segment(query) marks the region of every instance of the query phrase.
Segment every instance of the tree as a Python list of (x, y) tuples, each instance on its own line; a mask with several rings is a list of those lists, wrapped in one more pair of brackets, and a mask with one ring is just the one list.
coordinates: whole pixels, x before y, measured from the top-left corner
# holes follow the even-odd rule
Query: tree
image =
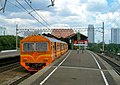
[[(0, 51), (5, 50), (17, 49), (16, 48), (16, 37), (11, 35), (6, 35), (8, 36), (0, 36)], [(19, 43), (22, 38), (23, 40), (23, 37), (18, 36), (18, 45), (19, 47)]]

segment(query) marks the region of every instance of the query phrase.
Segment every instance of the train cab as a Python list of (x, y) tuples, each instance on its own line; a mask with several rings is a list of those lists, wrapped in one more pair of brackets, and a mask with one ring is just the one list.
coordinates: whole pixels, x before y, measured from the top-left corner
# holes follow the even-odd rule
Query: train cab
[(66, 52), (67, 48), (66, 47), (66, 51), (64, 47), (65, 47), (67, 46), (64, 46), (68, 44), (64, 42), (56, 39), (47, 37), (40, 35), (35, 35), (33, 36), (29, 36), (25, 38), (22, 41), (21, 39), (20, 46), (20, 63), (23, 67), (29, 71), (37, 71), (44, 67), (45, 66), (49, 65), (51, 63), (61, 56), (63, 54)]

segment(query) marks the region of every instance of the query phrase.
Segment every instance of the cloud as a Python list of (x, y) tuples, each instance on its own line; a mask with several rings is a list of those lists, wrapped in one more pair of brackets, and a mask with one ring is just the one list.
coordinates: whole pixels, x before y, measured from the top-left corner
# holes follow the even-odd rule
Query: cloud
[[(31, 5), (34, 9), (39, 9), (40, 10), (43, 11), (43, 10), (46, 10), (49, 11), (50, 9), (46, 6), (51, 5), (51, 1), (50, 0), (33, 0), (31, 4), (28, 0), (26, 0), (29, 3), (29, 5), (25, 2), (25, 0), (18, 0), (16, 1), (16, 0), (9, 0), (7, 1), (6, 10), (7, 12), (21, 12), (22, 11), (22, 12), (25, 11), (24, 9), (21, 7), (21, 5), (26, 9), (29, 11), (31, 10), (30, 6), (29, 5)], [(20, 2), (18, 3), (18, 2)], [(19, 4), (19, 3), (21, 3)], [(18, 2), (17, 1), (18, 1)], [(21, 4), (21, 5), (20, 5)]]
[(60, 11), (59, 14), (59, 16), (62, 16), (64, 17), (73, 16), (77, 14), (70, 12), (72, 11), (66, 8), (65, 9)]
[(119, 27), (119, 24), (118, 24), (120, 19), (119, 16), (120, 16), (119, 12), (108, 12), (104, 14), (98, 13), (97, 15), (99, 16), (96, 16), (96, 26), (98, 22), (98, 24), (101, 22), (105, 22), (105, 24), (107, 28), (111, 28), (115, 26), (114, 24), (116, 24), (117, 27), (117, 24)]
[(0, 16), (1, 23), (0, 26), (6, 27), (7, 29), (7, 34), (14, 35), (15, 35), (16, 22), (19, 26), (20, 27), (22, 27), (20, 28), (27, 26), (36, 26), (33, 24), (37, 22), (36, 21), (31, 19), (15, 18), (9, 18), (5, 16), (1, 15)]
[[(51, 0), (30, 0), (32, 1), (31, 5), (34, 9), (38, 9), (40, 10), (36, 10), (41, 17), (43, 17), (46, 22), (51, 26), (55, 24), (63, 24), (68, 26), (77, 27), (88, 27), (88, 24), (93, 24), (96, 28), (102, 26), (102, 23), (104, 20), (105, 24), (105, 28), (109, 28), (117, 26), (118, 28), (120, 23), (120, 21), (119, 17), (120, 13), (119, 6), (120, 0), (82, 0), (55, 0), (55, 5), (52, 7), (48, 7), (50, 8), (46, 7), (51, 4)], [(0, 14), (0, 21), (1, 19), (0, 25), (7, 27), (8, 27), (9, 30), (15, 30), (15, 25), (16, 21), (18, 23), (20, 28), (25, 27), (30, 27), (32, 26), (33, 28), (40, 27), (44, 27), (40, 23), (31, 17), (15, 0), (9, 0), (9, 1), (7, 4), (5, 13)], [(46, 25), (47, 26), (45, 22), (26, 4), (24, 0), (18, 0), (26, 9), (42, 23)], [(104, 32), (106, 32), (105, 36), (109, 35), (110, 32), (106, 31)], [(99, 37), (100, 36), (96, 34), (97, 37)], [(13, 5), (14, 3), (16, 5)], [(13, 4), (11, 4), (12, 2)], [(98, 34), (100, 34), (99, 32)], [(95, 38), (97, 39), (99, 38)], [(99, 40), (95, 40), (97, 41)], [(100, 39), (101, 41), (101, 38)]]
[(7, 18), (17, 18), (26, 19), (30, 18), (28, 19), (32, 19), (32, 18), (28, 13), (24, 12), (12, 12), (6, 15)]
[(106, 11), (106, 9), (108, 5), (107, 1), (105, 0), (99, 0), (101, 1), (97, 0), (88, 0), (87, 5), (86, 3), (87, 7), (87, 10), (91, 12), (101, 12)]

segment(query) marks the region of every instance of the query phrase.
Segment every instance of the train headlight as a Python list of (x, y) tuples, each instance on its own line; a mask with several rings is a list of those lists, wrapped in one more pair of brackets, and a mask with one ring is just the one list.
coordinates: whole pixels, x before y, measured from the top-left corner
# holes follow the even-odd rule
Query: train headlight
[(48, 58), (44, 58), (43, 61), (46, 62), (48, 61)]
[(21, 61), (23, 62), (27, 62), (28, 60), (26, 58)]

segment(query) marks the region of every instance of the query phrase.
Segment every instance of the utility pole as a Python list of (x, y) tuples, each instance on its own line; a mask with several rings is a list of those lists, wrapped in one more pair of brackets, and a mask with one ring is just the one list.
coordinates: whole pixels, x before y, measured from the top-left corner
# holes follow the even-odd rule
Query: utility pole
[(18, 32), (18, 24), (16, 24), (16, 51), (18, 48), (18, 34), (17, 36)]
[(4, 31), (4, 37), (5, 35), (5, 29)]
[[(80, 43), (80, 33), (78, 29), (77, 37), (78, 43), (79, 45)], [(79, 51), (80, 49), (80, 45), (79, 46)]]
[(103, 27), (103, 54), (104, 52), (104, 22), (102, 23), (103, 25), (102, 29)]

